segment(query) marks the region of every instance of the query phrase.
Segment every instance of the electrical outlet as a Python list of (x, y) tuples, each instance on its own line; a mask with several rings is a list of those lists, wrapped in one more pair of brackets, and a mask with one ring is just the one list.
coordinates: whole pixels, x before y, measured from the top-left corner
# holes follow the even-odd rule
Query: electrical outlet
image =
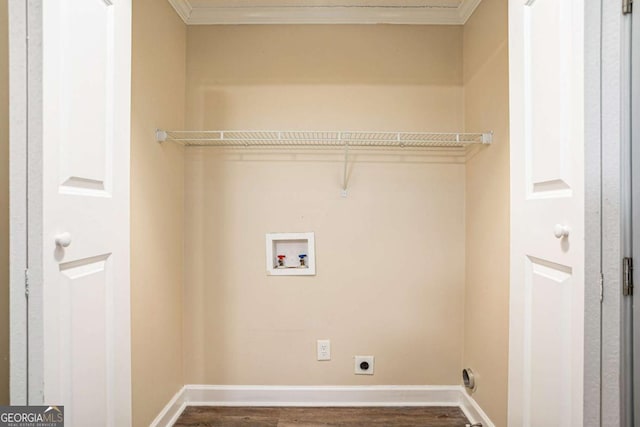
[(330, 340), (317, 340), (317, 360), (320, 361), (326, 361), (331, 360), (331, 353)]
[(354, 359), (355, 360), (354, 373), (357, 375), (374, 375), (374, 356), (355, 356)]

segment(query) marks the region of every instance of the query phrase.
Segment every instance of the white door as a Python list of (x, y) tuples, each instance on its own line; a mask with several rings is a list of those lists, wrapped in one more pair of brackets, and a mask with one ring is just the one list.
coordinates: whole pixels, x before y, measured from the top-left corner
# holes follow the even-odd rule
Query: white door
[(583, 18), (584, 2), (580, 0), (509, 0), (511, 166), (511, 265), (510, 310), (509, 401), (508, 417), (510, 426), (583, 426), (584, 263), (584, 213), (583, 48)]
[(126, 426), (131, 424), (130, 359), (129, 205), (131, 2), (127, 0), (28, 0), (29, 40), (29, 203), (30, 280), (29, 313), (29, 399), (31, 404), (64, 405), (66, 426)]

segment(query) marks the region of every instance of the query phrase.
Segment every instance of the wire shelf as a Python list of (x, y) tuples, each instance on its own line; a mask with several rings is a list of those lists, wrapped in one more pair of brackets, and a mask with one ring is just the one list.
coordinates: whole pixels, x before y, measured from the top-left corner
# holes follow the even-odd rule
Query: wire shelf
[(492, 133), (442, 133), (420, 132), (378, 132), (344, 131), (239, 131), (235, 130), (225, 131), (171, 131), (157, 130), (156, 135), (158, 142), (171, 141), (186, 146), (237, 147), (334, 147), (338, 148), (345, 147), (416, 148), (457, 148), (462, 149), (475, 144), (490, 144), (492, 140)]
[(492, 144), (493, 132), (477, 133), (444, 133), (422, 132), (373, 132), (351, 131), (243, 131), (239, 130), (187, 131), (167, 131), (159, 129), (156, 132), (156, 140), (161, 143), (168, 140), (187, 147), (223, 147), (270, 148), (342, 148), (344, 152), (342, 197), (347, 196), (349, 151), (353, 149), (428, 149), (440, 151), (451, 154), (457, 158), (466, 158), (469, 152), (469, 147)]

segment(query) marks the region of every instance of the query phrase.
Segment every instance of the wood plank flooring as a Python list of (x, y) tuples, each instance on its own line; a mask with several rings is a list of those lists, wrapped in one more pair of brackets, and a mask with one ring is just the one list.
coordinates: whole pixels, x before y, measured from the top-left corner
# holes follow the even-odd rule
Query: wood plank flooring
[(174, 427), (281, 427), (306, 426), (310, 427), (331, 426), (366, 427), (392, 426), (396, 427), (422, 426), (435, 427), (463, 427), (469, 422), (458, 407), (336, 407), (327, 408), (307, 407), (200, 407), (194, 406), (186, 408), (179, 418)]

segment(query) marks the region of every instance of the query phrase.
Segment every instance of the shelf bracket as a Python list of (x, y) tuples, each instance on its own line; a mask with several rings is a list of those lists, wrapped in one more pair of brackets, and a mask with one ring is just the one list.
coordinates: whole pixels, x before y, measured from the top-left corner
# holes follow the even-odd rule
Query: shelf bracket
[(156, 129), (155, 136), (156, 134), (156, 141), (159, 143), (165, 142), (166, 141), (168, 136), (166, 131), (165, 131), (161, 129)]
[(343, 186), (341, 194), (342, 197), (347, 197), (348, 172), (348, 162), (349, 146), (348, 142), (345, 142), (344, 147), (344, 157), (343, 178)]

